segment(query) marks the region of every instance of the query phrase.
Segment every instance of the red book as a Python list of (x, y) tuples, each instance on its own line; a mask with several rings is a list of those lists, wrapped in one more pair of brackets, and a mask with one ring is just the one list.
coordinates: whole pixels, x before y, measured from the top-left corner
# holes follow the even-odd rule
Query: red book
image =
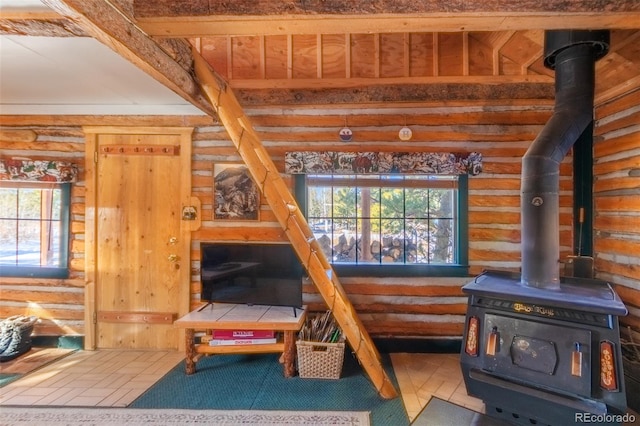
[(213, 338), (216, 339), (266, 339), (275, 337), (275, 331), (271, 330), (213, 330)]
[(252, 345), (273, 344), (277, 343), (277, 338), (245, 338), (243, 339), (213, 339), (208, 342), (209, 346), (223, 346), (246, 345)]

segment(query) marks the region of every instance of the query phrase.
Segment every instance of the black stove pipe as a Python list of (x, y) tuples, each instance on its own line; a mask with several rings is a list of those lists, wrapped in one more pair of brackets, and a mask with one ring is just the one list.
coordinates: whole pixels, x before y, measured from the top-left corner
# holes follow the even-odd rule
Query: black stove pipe
[(582, 31), (561, 30), (545, 32), (545, 66), (555, 70), (555, 100), (554, 113), (527, 151), (522, 160), (521, 201), (521, 224), (522, 284), (547, 289), (558, 289), (560, 284), (559, 203), (559, 176), (560, 164), (570, 149), (593, 119), (595, 80), (595, 62), (608, 53), (609, 41), (609, 31)]

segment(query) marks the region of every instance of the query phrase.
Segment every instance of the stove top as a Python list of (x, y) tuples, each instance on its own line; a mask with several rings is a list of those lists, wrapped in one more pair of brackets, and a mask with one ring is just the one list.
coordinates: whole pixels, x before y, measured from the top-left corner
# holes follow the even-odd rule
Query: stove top
[(586, 310), (595, 313), (608, 314), (623, 316), (627, 314), (627, 309), (619, 297), (606, 281), (584, 278), (562, 277), (559, 289), (537, 288), (526, 285), (521, 282), (519, 274), (510, 272), (489, 270), (478, 276), (471, 282), (462, 287), (463, 292), (473, 294), (522, 302), (541, 304), (557, 307)]

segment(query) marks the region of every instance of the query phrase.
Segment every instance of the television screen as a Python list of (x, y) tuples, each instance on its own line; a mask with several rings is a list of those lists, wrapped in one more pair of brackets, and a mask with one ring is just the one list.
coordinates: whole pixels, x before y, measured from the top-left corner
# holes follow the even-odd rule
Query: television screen
[(290, 244), (201, 243), (201, 300), (208, 302), (234, 303), (302, 307), (302, 288), (303, 268)]

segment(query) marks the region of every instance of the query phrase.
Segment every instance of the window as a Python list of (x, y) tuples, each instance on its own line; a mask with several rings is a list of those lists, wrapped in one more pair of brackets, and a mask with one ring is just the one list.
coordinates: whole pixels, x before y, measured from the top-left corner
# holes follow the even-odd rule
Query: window
[(467, 273), (467, 175), (380, 175), (368, 174), (364, 175), (301, 175), (299, 183), (307, 189), (303, 192), (298, 189), (298, 199), (305, 197), (301, 204), (306, 212), (307, 220), (325, 254), (338, 272), (343, 275), (379, 274), (408, 275), (458, 275)]
[(37, 182), (18, 182), (2, 181), (0, 189), (0, 276), (9, 276), (66, 278), (68, 274), (68, 251), (70, 183), (56, 184)]

